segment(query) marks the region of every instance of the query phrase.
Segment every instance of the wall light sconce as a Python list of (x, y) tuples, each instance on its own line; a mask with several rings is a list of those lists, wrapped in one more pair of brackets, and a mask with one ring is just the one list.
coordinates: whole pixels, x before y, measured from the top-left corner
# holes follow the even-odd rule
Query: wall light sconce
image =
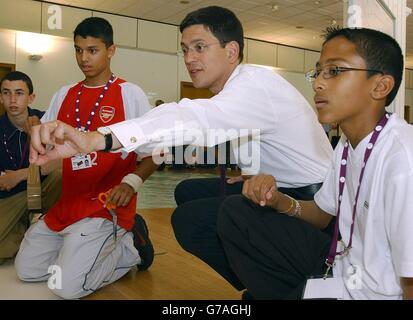
[(40, 61), (43, 57), (44, 54), (50, 50), (50, 37), (41, 34), (31, 33), (19, 32), (17, 36), (17, 47), (28, 54), (28, 59), (31, 61)]
[(29, 60), (36, 61), (40, 61), (43, 57), (42, 55), (38, 54), (32, 54), (28, 56)]

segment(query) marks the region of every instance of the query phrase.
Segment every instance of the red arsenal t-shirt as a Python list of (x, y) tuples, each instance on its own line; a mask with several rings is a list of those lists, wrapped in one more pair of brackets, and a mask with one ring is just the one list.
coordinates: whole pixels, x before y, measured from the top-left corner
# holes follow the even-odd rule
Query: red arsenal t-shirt
[[(86, 217), (101, 217), (111, 220), (111, 216), (98, 199), (99, 193), (107, 191), (120, 183), (123, 177), (135, 169), (137, 157), (135, 153), (131, 153), (123, 160), (120, 153), (95, 152), (90, 154), (93, 165), (89, 168), (80, 170), (73, 170), (71, 159), (63, 159), (62, 194), (60, 199), (54, 207), (50, 209), (45, 217), (45, 221), (49, 228), (57, 232)], [(91, 120), (90, 131), (94, 131), (99, 127), (117, 123), (125, 120), (125, 111), (122, 93), (124, 80), (116, 79), (110, 86)], [(80, 123), (84, 128), (99, 97), (102, 93), (104, 87), (90, 87), (84, 86), (79, 101)], [(69, 89), (58, 112), (57, 119), (74, 127), (77, 125), (75, 108), (78, 93), (81, 87), (81, 82)], [(137, 198), (135, 194), (128, 206), (115, 209), (118, 219), (118, 224), (126, 230), (131, 230), (133, 225)]]

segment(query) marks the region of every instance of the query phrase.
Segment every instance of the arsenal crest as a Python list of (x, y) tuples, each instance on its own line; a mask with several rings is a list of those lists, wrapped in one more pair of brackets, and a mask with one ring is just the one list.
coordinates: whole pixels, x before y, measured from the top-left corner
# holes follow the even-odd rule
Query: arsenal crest
[(115, 107), (109, 106), (102, 106), (100, 109), (99, 114), (100, 118), (103, 123), (107, 123), (111, 121), (114, 117), (115, 113)]

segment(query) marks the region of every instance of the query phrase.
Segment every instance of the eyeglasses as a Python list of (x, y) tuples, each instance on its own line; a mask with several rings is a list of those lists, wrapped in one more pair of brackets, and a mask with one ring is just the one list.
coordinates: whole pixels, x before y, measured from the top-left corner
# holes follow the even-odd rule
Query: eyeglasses
[(340, 73), (348, 71), (364, 71), (376, 73), (380, 73), (380, 74), (384, 75), (384, 72), (378, 70), (366, 69), (353, 68), (341, 67), (333, 65), (329, 65), (322, 68), (316, 68), (318, 69), (308, 71), (305, 75), (306, 80), (310, 82), (314, 82), (318, 77), (322, 72), (322, 74), (324, 79), (330, 79), (335, 77), (339, 75)]
[(205, 43), (200, 42), (190, 46), (186, 46), (182, 45), (181, 47), (183, 55), (187, 56), (189, 52), (195, 52), (199, 54), (201, 54), (205, 52), (210, 46), (215, 45), (221, 45), (221, 43), (219, 42), (209, 44), (205, 44)]

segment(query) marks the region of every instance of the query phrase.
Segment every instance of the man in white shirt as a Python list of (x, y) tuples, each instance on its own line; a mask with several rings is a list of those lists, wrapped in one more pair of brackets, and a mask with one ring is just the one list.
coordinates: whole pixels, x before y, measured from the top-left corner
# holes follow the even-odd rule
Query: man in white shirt
[[(303, 298), (363, 299), (413, 299), (413, 199), (413, 128), (395, 114), (388, 114), (385, 109), (394, 99), (402, 82), (404, 58), (400, 46), (393, 38), (376, 30), (364, 29), (329, 29), (316, 70), (308, 73), (308, 78), (314, 81), (315, 101), (321, 123), (338, 123), (344, 134), (335, 150), (334, 163), (314, 201), (298, 201), (278, 191), (274, 176), (267, 175), (255, 176), (244, 184), (243, 195), (250, 200), (234, 196), (224, 202), (218, 216), (218, 232), (233, 270), (254, 298), (267, 299)], [(337, 223), (332, 237), (318, 230), (328, 224), (337, 215)]]
[[(177, 103), (170, 103), (159, 106), (140, 118), (108, 127), (112, 133), (105, 136), (114, 149), (123, 146), (123, 150), (150, 153), (158, 147), (190, 144), (178, 138), (190, 135), (196, 138), (202, 137), (201, 133), (217, 130), (224, 131), (224, 135), (215, 136), (213, 141), (194, 142), (199, 145), (211, 146), (230, 140), (248, 137), (249, 141), (240, 143), (238, 150), (252, 149), (254, 157), (249, 163), (241, 156), (239, 165), (243, 170), (243, 175), (253, 175), (266, 172), (280, 177), (280, 185), (285, 191), (299, 198), (312, 199), (324, 178), (331, 161), (332, 149), (314, 111), (305, 99), (293, 86), (280, 76), (264, 68), (241, 64), (243, 57), (243, 32), (241, 23), (230, 10), (219, 7), (207, 7), (190, 13), (181, 24), (182, 39), (181, 44), (187, 69), (196, 88), (208, 88), (216, 95), (210, 99), (184, 99)], [(179, 206), (173, 215), (172, 222), (177, 239), (184, 248), (209, 264), (236, 287), (242, 290), (243, 286), (233, 274), (227, 262), (216, 232), (216, 216), (222, 199), (219, 192), (219, 180), (215, 179), (205, 188), (202, 181), (191, 182), (191, 189), (207, 189), (203, 194), (193, 192), (191, 196), (181, 201), (177, 198)], [(104, 138), (98, 133), (79, 135), (59, 121), (36, 128), (34, 145), (41, 152), (39, 129), (45, 133), (43, 142), (48, 142), (49, 134), (63, 134), (77, 151), (87, 148), (108, 149)], [(54, 150), (40, 156), (39, 163), (54, 155), (69, 156), (70, 151), (61, 149), (62, 145), (56, 144)], [(234, 185), (227, 185), (228, 194), (241, 192), (242, 181)], [(259, 136), (251, 134), (257, 130), (261, 132)]]
[[(195, 87), (209, 88), (216, 96), (208, 100), (184, 100), (179, 103), (193, 109), (203, 128), (214, 129), (260, 129), (260, 142), (253, 138), (249, 144), (239, 142), (239, 147), (234, 150), (235, 157), (240, 158), (243, 148), (249, 148), (249, 152), (254, 152), (254, 145), (259, 143), (259, 165), (246, 164), (244, 159), (237, 159), (244, 178), (259, 173), (272, 173), (281, 175), (281, 186), (284, 190), (301, 199), (312, 199), (325, 175), (331, 159), (332, 149), (312, 108), (301, 94), (289, 83), (278, 75), (266, 69), (240, 64), (243, 58), (243, 33), (241, 23), (231, 11), (216, 6), (197, 10), (188, 14), (181, 24), (182, 39), (181, 44), (187, 68)], [(216, 232), (216, 222), (218, 209), (225, 196), (242, 193), (243, 178), (239, 177), (229, 181), (225, 186), (219, 178), (190, 179), (182, 182), (175, 188), (175, 197), (178, 207), (172, 215), (172, 224), (176, 238), (183, 248), (206, 262), (239, 289), (244, 288), (232, 273), (228, 265)], [(176, 112), (182, 112), (177, 105)]]

